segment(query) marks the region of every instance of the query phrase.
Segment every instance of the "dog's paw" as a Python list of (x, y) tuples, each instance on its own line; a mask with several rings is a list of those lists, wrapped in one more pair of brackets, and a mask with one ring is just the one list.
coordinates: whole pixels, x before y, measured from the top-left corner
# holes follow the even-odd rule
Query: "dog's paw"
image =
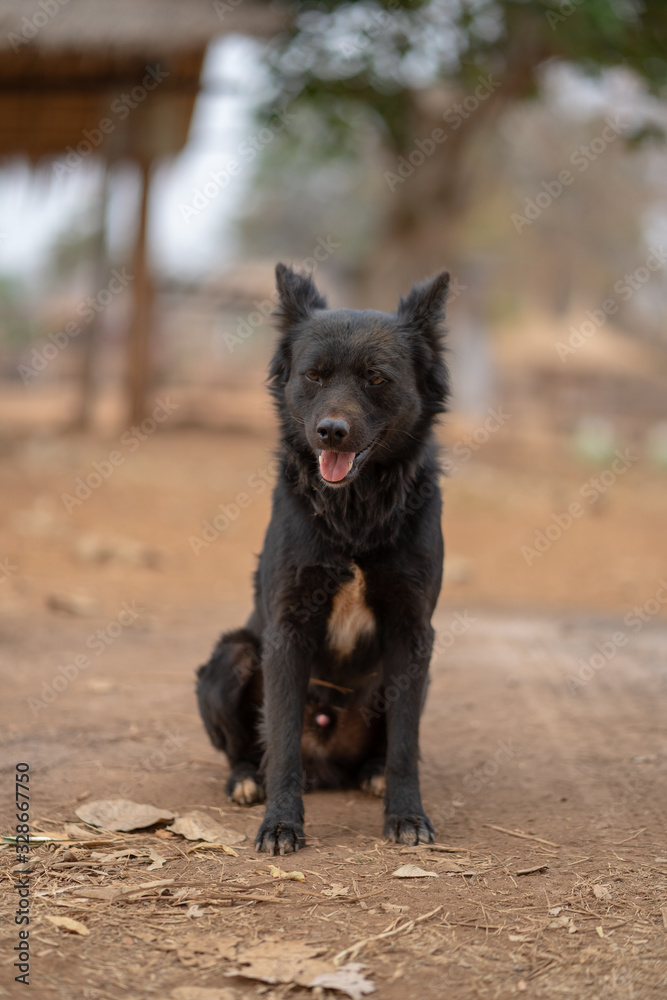
[(363, 779), (360, 786), (361, 790), (381, 798), (384, 796), (386, 788), (386, 781), (384, 773), (375, 773)]
[(434, 829), (428, 817), (424, 814), (402, 815), (388, 814), (385, 818), (383, 835), (392, 842), (415, 846), (421, 843), (434, 843), (435, 836)]
[(298, 850), (305, 845), (305, 837), (301, 824), (276, 821), (266, 818), (260, 827), (255, 843), (255, 850), (263, 851), (273, 856), (277, 854), (284, 855)]
[(229, 799), (234, 802), (241, 805), (249, 805), (264, 801), (265, 793), (263, 786), (251, 776), (245, 778), (231, 779), (227, 787), (227, 794)]

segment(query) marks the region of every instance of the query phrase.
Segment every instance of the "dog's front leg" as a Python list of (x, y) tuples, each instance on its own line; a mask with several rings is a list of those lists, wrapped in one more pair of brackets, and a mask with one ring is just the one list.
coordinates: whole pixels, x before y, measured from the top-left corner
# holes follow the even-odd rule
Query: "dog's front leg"
[(281, 855), (297, 850), (306, 843), (303, 828), (304, 813), (302, 796), (303, 782), (301, 739), (309, 672), (308, 657), (295, 640), (281, 643), (280, 648), (266, 647), (262, 666), (264, 678), (266, 728), (266, 770), (267, 804), (264, 820), (258, 832), (255, 844), (257, 850)]
[(434, 842), (434, 830), (423, 809), (420, 796), (418, 766), (419, 754), (419, 722), (425, 696), (433, 639), (433, 629), (428, 626), (413, 633), (411, 643), (396, 635), (386, 658), (385, 679), (385, 696), (387, 704), (387, 755), (384, 836), (393, 841), (411, 845)]

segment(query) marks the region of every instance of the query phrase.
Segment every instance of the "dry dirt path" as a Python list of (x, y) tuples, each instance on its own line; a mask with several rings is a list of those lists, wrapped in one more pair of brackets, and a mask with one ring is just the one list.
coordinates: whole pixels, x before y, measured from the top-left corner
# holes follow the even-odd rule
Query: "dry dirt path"
[[(148, 834), (118, 834), (111, 848), (75, 847), (64, 863), (65, 848), (36, 848), (32, 858), (31, 990), (13, 982), (14, 898), (13, 847), (0, 850), (3, 881), (0, 941), (0, 995), (38, 1000), (208, 999), (208, 995), (183, 992), (185, 986), (226, 988), (230, 997), (283, 997), (290, 988), (225, 977), (244, 948), (277, 939), (287, 955), (292, 941), (324, 949), (324, 958), (390, 929), (398, 933), (362, 945), (355, 957), (383, 1000), (533, 997), (626, 1000), (667, 996), (667, 736), (664, 723), (667, 686), (667, 623), (656, 618), (634, 632), (622, 619), (573, 615), (520, 617), (481, 610), (438, 612), (439, 643), (422, 731), (423, 793), (443, 850), (389, 846), (381, 840), (380, 804), (359, 792), (313, 793), (306, 798), (308, 848), (279, 865), (304, 872), (306, 882), (275, 881), (251, 845), (262, 809), (233, 807), (223, 800), (224, 765), (205, 738), (193, 701), (193, 667), (206, 657), (219, 629), (239, 623), (246, 607), (227, 604), (221, 608), (203, 607), (173, 623), (131, 623), (98, 654), (85, 644), (109, 620), (37, 614), (31, 624), (5, 617), (1, 627), (3, 834), (15, 825), (9, 803), (16, 761), (30, 762), (33, 830), (60, 832), (81, 801), (122, 796), (182, 813), (196, 807), (249, 837), (233, 857), (217, 851), (187, 851), (187, 841)], [(60, 665), (84, 652), (92, 661), (43, 709), (29, 699), (44, 699)], [(170, 878), (174, 883), (110, 900), (77, 897), (82, 888), (137, 885)], [(439, 876), (400, 880), (391, 873), (408, 861)], [(83, 923), (89, 934), (68, 933), (47, 918), (65, 915)], [(133, 850), (137, 853), (100, 863), (91, 852)], [(167, 860), (160, 869), (147, 872), (151, 847)], [(290, 996), (313, 995), (295, 986)]]

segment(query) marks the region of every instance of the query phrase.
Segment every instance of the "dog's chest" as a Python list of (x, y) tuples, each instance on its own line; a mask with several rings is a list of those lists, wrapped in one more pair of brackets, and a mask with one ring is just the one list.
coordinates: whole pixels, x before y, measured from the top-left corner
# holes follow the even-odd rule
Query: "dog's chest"
[(327, 624), (327, 643), (329, 648), (341, 657), (351, 655), (360, 639), (371, 636), (375, 631), (376, 625), (374, 616), (366, 601), (366, 586), (362, 570), (355, 564), (353, 578), (342, 585), (335, 594)]

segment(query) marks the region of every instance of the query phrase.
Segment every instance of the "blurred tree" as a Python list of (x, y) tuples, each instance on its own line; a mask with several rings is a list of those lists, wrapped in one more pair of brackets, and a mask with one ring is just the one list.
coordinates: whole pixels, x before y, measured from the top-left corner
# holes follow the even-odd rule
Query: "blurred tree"
[[(274, 40), (268, 56), (275, 87), (271, 102), (286, 104), (297, 117), (310, 107), (327, 126), (318, 130), (317, 157), (323, 162), (359, 147), (360, 124), (374, 129), (381, 144), (384, 179), (391, 193), (377, 244), (384, 263), (373, 260), (373, 270), (380, 283), (392, 275), (398, 260), (409, 257), (416, 271), (427, 269), (458, 242), (457, 226), (472, 203), (490, 129), (509, 106), (537, 94), (543, 69), (551, 61), (572, 62), (594, 76), (609, 67), (624, 66), (635, 72), (653, 93), (661, 92), (667, 80), (667, 4), (662, 0), (415, 0), (351, 0), (343, 4), (327, 0), (306, 0), (296, 6), (291, 28)], [(309, 119), (299, 117), (299, 127), (291, 130), (292, 148), (304, 148), (303, 122)], [(641, 139), (640, 130), (624, 134), (624, 141)], [(359, 271), (360, 283), (367, 284), (369, 275)]]

